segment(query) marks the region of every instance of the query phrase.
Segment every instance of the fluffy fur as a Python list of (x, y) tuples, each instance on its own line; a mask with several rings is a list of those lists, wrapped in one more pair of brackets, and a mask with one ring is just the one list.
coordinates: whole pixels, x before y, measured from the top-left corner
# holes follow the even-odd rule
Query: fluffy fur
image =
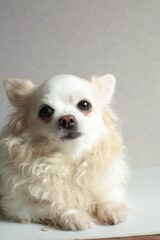
[[(15, 109), (14, 113), (10, 116), (10, 122), (3, 130), (1, 134), (0, 145), (0, 184), (1, 206), (5, 215), (12, 219), (24, 222), (38, 222), (50, 224), (64, 229), (71, 230), (86, 229), (90, 228), (95, 220), (105, 224), (116, 224), (123, 221), (127, 218), (128, 210), (124, 196), (124, 190), (123, 185), (125, 184), (128, 170), (124, 158), (124, 148), (118, 124), (118, 120), (109, 107), (115, 87), (115, 78), (111, 75), (105, 75), (101, 77), (93, 77), (90, 82), (75, 76), (69, 75), (58, 75), (45, 82), (41, 85), (37, 87), (28, 80), (10, 79), (5, 80), (4, 84), (9, 100)], [(66, 134), (67, 130), (59, 126), (60, 119), (64, 116), (74, 116), (76, 121), (77, 126), (76, 130), (81, 134), (75, 138), (66, 138)], [(52, 116), (48, 119), (40, 117), (39, 112), (43, 105), (50, 106), (54, 111)], [(83, 100), (88, 101), (92, 107), (88, 110), (82, 110), (78, 107), (78, 103)]]

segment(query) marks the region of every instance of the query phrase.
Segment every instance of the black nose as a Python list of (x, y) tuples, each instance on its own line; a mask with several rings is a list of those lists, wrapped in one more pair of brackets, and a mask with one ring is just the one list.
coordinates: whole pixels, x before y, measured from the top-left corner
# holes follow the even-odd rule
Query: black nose
[(59, 126), (63, 127), (64, 129), (68, 129), (74, 126), (76, 122), (76, 118), (72, 115), (64, 115), (66, 116), (62, 116), (59, 120)]

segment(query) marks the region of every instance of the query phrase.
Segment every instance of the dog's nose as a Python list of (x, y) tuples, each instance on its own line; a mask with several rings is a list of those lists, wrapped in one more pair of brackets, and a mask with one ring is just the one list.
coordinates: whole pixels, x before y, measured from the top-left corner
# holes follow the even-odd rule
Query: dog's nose
[(66, 129), (69, 128), (70, 128), (74, 126), (76, 122), (76, 118), (72, 115), (64, 115), (66, 116), (62, 116), (59, 120), (59, 126), (60, 126)]

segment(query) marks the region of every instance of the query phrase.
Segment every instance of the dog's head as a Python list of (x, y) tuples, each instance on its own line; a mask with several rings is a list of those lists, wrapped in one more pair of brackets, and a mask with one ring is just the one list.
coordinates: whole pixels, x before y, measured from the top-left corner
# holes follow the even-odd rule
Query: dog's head
[(12, 133), (15, 135), (26, 133), (30, 138), (43, 139), (41, 138), (48, 139), (51, 144), (59, 148), (63, 147), (68, 144), (72, 146), (78, 143), (81, 149), (80, 143), (90, 145), (107, 134), (109, 130), (106, 124), (106, 121), (103, 114), (107, 112), (108, 106), (113, 94), (115, 85), (115, 77), (109, 74), (101, 77), (93, 77), (90, 82), (78, 77), (70, 75), (61, 75), (55, 76), (38, 87), (28, 80), (10, 79), (5, 80), (4, 84), (9, 99), (11, 103), (17, 109), (13, 116), (10, 124)]

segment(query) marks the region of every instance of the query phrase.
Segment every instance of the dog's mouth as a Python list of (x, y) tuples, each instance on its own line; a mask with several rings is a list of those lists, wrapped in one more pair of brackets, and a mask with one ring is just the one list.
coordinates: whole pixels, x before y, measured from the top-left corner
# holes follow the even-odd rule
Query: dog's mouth
[(74, 140), (80, 137), (81, 135), (81, 133), (77, 132), (68, 132), (68, 134), (66, 135), (61, 137), (61, 140), (65, 141), (70, 140)]

